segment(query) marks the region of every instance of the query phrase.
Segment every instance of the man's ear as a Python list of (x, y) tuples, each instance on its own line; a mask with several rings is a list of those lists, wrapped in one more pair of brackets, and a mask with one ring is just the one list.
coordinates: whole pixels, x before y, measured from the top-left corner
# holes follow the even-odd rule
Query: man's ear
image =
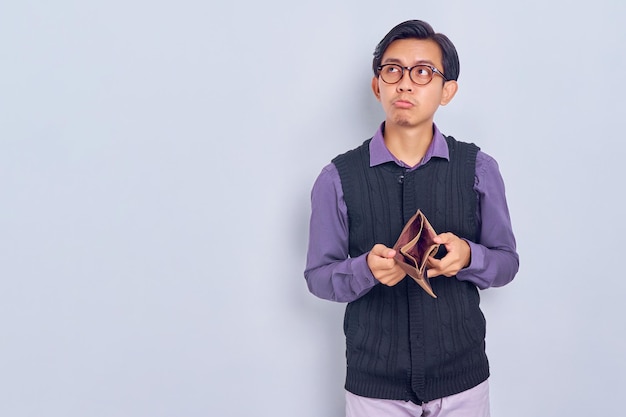
[(378, 101), (379, 100), (380, 102), (380, 91), (379, 86), (378, 77), (374, 76), (372, 79), (371, 87), (374, 94)]
[(443, 106), (447, 105), (453, 98), (458, 90), (458, 84), (455, 80), (451, 80), (444, 83), (442, 96), (440, 104)]

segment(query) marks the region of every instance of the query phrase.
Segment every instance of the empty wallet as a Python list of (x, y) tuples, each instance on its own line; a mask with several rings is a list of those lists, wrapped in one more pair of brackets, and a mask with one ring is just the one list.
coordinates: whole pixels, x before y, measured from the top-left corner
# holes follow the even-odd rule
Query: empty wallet
[(437, 252), (440, 245), (432, 241), (437, 235), (433, 228), (423, 213), (419, 210), (411, 217), (404, 227), (397, 241), (393, 247), (396, 253), (394, 258), (402, 269), (433, 298), (438, 298), (433, 291), (426, 275), (426, 263), (429, 256), (434, 256)]

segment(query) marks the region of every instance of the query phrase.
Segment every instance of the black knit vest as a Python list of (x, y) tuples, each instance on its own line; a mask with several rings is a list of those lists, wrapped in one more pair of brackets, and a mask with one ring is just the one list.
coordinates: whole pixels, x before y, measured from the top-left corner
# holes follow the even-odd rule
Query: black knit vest
[[(485, 351), (485, 319), (479, 307), (479, 295), (475, 284), (441, 276), (429, 280), (438, 298), (433, 299), (411, 279), (406, 278), (394, 286), (376, 285), (365, 295), (347, 305), (344, 322), (347, 362), (346, 390), (364, 397), (413, 401), (420, 403), (462, 392), (479, 384), (489, 377), (489, 367)], [(349, 227), (349, 253), (352, 258), (369, 251), (377, 242), (392, 248), (406, 221), (420, 208), (438, 233), (450, 232), (473, 241), (479, 240), (476, 214), (477, 196), (473, 188), (478, 147), (446, 137), (450, 159), (434, 158), (416, 170), (408, 171), (392, 162), (370, 168), (369, 139), (357, 148), (335, 158), (333, 162), (338, 170), (348, 211)]]

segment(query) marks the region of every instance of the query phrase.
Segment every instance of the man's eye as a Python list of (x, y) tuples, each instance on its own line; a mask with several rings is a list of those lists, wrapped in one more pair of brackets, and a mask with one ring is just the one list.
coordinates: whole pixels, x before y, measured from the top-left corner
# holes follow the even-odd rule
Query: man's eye
[(397, 67), (393, 66), (389, 66), (387, 67), (386, 68), (386, 72), (389, 73), (395, 73), (400, 72), (400, 69)]

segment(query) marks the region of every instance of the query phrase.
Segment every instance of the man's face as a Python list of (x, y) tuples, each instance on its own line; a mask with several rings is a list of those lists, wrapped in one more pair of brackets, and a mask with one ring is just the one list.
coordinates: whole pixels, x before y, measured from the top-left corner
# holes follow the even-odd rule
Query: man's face
[[(407, 70), (400, 81), (394, 84), (388, 84), (382, 80), (380, 76), (374, 77), (372, 81), (372, 88), (375, 95), (382, 105), (386, 115), (386, 124), (404, 128), (419, 127), (431, 128), (434, 115), (439, 106), (447, 104), (452, 98), (457, 88), (456, 81), (449, 81), (444, 83), (444, 79), (435, 73), (432, 80), (427, 85), (418, 85), (411, 80)], [(438, 45), (433, 40), (409, 39), (403, 39), (392, 42), (386, 50), (382, 58), (381, 65), (388, 64), (398, 64), (403, 67), (412, 67), (419, 64), (426, 64), (434, 67), (443, 72), (442, 54)]]

